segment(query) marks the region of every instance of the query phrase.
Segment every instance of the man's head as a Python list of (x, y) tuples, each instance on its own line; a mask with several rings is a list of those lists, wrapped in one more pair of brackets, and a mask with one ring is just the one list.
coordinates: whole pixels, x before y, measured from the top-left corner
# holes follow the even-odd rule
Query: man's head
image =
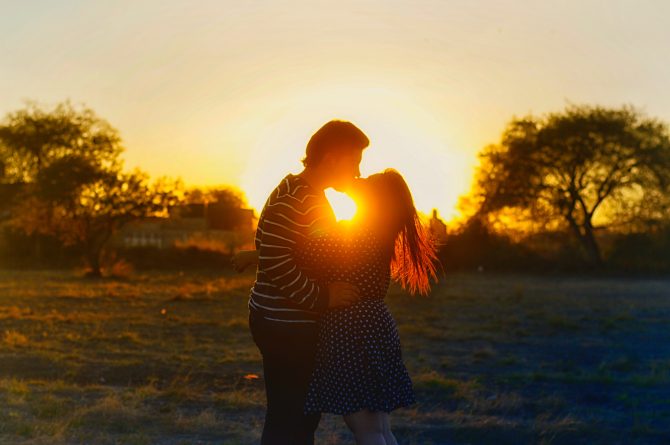
[(313, 134), (306, 147), (306, 156), (302, 161), (304, 166), (319, 173), (327, 185), (340, 191), (345, 190), (354, 178), (360, 176), (359, 166), (362, 156), (362, 152), (369, 144), (369, 138), (351, 122), (338, 120), (333, 120), (328, 122)]

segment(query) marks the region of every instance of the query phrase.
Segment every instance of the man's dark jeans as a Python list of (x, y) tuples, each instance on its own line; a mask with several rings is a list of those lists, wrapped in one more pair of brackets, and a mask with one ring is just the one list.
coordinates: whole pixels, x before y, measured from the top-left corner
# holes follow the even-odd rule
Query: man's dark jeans
[(269, 321), (256, 316), (252, 311), (249, 316), (249, 325), (252, 336), (262, 355), (267, 402), (267, 408), (261, 445), (314, 445), (314, 433), (320, 420), (321, 414), (305, 415), (303, 410), (308, 386), (314, 366), (317, 332), (316, 324), (277, 322)]

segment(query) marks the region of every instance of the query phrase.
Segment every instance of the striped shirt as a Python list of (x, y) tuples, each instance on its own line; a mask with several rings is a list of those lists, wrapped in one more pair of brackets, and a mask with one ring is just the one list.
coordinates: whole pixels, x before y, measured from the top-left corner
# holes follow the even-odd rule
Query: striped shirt
[(280, 183), (270, 195), (260, 215), (254, 244), (259, 252), (259, 259), (256, 278), (249, 300), (249, 310), (267, 320), (289, 323), (315, 323), (320, 313), (328, 307), (327, 289), (325, 283), (319, 283), (313, 274), (296, 262), (296, 254), (308, 237), (321, 233), (335, 223), (335, 216), (327, 200), (324, 192), (313, 187), (300, 176), (289, 174)]

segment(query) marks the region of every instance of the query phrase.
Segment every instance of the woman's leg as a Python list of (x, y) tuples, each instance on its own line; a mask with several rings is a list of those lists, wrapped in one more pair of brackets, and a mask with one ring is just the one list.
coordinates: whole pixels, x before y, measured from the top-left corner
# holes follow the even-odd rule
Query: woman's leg
[(354, 435), (357, 445), (387, 445), (384, 435), (383, 413), (364, 410), (344, 416), (344, 420)]
[(382, 413), (383, 429), (383, 434), (387, 445), (398, 445), (398, 444), (391, 430), (390, 426), (389, 413)]

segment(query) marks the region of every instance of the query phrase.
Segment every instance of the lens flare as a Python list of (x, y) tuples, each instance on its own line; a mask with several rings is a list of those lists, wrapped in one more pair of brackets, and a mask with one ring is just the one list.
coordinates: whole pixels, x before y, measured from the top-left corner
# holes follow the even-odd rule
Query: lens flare
[(357, 208), (356, 204), (352, 198), (331, 188), (325, 190), (326, 196), (333, 210), (338, 221), (349, 220), (353, 218), (356, 212)]

